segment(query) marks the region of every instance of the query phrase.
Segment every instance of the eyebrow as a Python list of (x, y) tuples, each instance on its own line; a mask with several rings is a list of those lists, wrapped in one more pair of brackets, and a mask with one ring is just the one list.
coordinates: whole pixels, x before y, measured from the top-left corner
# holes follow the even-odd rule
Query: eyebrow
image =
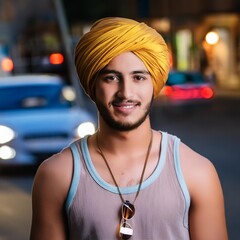
[[(100, 71), (100, 75), (107, 74), (115, 74), (122, 75), (122, 73), (118, 71), (109, 69), (103, 69)], [(133, 71), (129, 74), (141, 74), (150, 75), (150, 73), (148, 71), (144, 70), (135, 70), (137, 71)]]

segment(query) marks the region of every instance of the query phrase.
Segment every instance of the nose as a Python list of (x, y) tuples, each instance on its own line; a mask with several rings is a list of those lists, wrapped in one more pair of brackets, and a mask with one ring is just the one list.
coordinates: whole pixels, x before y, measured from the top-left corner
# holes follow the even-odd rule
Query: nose
[(125, 99), (128, 99), (132, 97), (134, 88), (133, 89), (133, 85), (130, 78), (124, 78), (124, 80), (123, 78), (121, 82), (120, 80), (119, 86), (118, 93), (117, 91), (117, 96)]

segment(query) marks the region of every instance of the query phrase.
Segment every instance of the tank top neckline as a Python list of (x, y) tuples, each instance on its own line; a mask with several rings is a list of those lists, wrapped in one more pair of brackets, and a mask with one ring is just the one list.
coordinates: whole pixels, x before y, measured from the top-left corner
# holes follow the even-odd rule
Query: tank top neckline
[[(83, 156), (87, 169), (89, 172), (91, 176), (95, 181), (98, 184), (105, 189), (111, 192), (118, 194), (118, 190), (116, 186), (108, 183), (100, 176), (95, 167), (90, 156), (89, 150), (88, 149), (87, 140), (88, 136), (86, 136), (80, 141), (80, 145)], [(161, 172), (164, 166), (166, 158), (167, 144), (167, 140), (168, 136), (166, 132), (161, 132), (162, 136), (160, 156), (159, 157), (157, 165), (155, 169), (151, 175), (142, 183), (141, 190), (145, 188), (151, 184), (157, 179)], [(129, 194), (137, 192), (138, 186), (138, 184), (136, 185), (125, 187), (120, 187), (120, 190), (122, 194)]]

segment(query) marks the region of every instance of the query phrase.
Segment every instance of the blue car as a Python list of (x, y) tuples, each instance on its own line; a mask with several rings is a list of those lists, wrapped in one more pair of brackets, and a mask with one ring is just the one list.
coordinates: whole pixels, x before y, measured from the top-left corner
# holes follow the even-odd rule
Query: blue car
[(47, 75), (24, 75), (20, 76), (0, 77), (0, 164), (12, 164), (16, 165), (21, 164), (38, 164), (43, 160), (56, 153), (76, 139), (95, 132), (96, 126), (96, 122), (94, 116), (86, 110), (81, 108), (73, 103), (74, 95), (69, 86), (67, 86), (59, 76)]

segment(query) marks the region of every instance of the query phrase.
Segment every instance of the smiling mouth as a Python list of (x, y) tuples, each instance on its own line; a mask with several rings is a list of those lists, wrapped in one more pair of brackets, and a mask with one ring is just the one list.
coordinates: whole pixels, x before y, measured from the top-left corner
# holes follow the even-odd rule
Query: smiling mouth
[(126, 102), (112, 102), (112, 106), (118, 108), (127, 109), (131, 109), (137, 106), (140, 106), (140, 104), (141, 103), (132, 101), (128, 101)]
[(125, 115), (126, 114), (128, 115), (129, 114), (136, 109), (136, 107), (140, 106), (140, 103), (138, 101), (134, 101), (130, 100), (126, 101), (122, 100), (124, 101), (114, 101), (111, 103), (112, 107), (120, 113)]

